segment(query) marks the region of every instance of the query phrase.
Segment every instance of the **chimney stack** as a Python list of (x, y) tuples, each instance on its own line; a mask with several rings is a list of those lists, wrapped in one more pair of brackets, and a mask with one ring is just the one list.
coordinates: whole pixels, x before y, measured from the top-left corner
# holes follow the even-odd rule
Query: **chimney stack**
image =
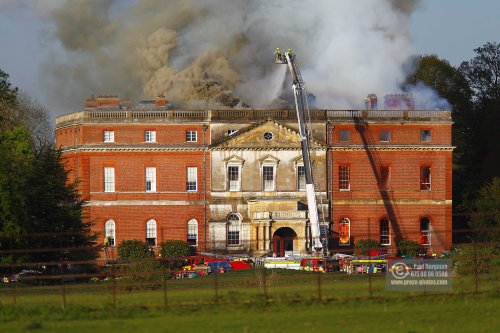
[(377, 98), (376, 94), (369, 94), (365, 99), (365, 108), (368, 110), (376, 110), (377, 108)]
[(166, 98), (163, 93), (160, 93), (156, 98), (156, 107), (159, 108), (165, 108), (167, 106), (167, 102)]

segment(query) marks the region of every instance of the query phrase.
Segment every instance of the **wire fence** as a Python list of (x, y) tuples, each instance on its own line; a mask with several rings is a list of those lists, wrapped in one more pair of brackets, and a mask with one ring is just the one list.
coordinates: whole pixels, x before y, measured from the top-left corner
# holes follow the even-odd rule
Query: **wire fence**
[[(390, 259), (401, 259), (396, 248), (388, 251), (388, 246), (372, 246), (362, 249), (353, 246), (344, 249), (344, 253), (319, 257), (322, 266), (306, 265), (300, 261), (305, 257), (275, 258), (252, 258), (250, 254), (201, 256), (205, 262), (183, 268), (182, 258), (146, 258), (129, 262), (110, 262), (103, 258), (96, 260), (69, 260), (5, 263), (0, 264), (2, 279), (0, 286), (0, 305), (5, 306), (34, 306), (59, 304), (64, 310), (74, 305), (96, 307), (106, 304), (115, 307), (139, 306), (158, 307), (228, 304), (267, 303), (305, 301), (315, 301), (322, 302), (339, 299), (372, 298), (424, 297), (438, 294), (498, 293), (500, 285), (500, 247), (495, 237), (489, 237), (487, 242), (482, 238), (486, 233), (490, 236), (500, 233), (497, 228), (476, 230), (466, 229), (470, 242), (452, 244), (450, 251), (433, 252), (428, 245), (424, 246), (415, 242), (411, 244), (424, 252), (415, 252), (414, 257), (419, 260), (450, 260), (452, 267), (451, 275), (452, 289), (441, 291), (430, 288), (397, 292), (387, 289), (387, 279), (392, 273), (388, 264)], [(37, 253), (69, 253), (88, 251), (90, 247), (60, 248), (55, 247), (43, 249), (0, 249), (0, 255), (23, 255)], [(231, 270), (227, 264), (221, 270), (219, 265), (209, 266), (208, 261), (229, 263), (237, 258), (255, 264), (240, 270)], [(293, 263), (295, 269), (267, 268), (278, 263)], [(65, 234), (37, 234), (36, 237), (69, 236)], [(378, 239), (370, 234), (365, 239)], [(297, 243), (307, 240), (294, 238)], [(418, 233), (411, 238), (418, 239)], [(466, 230), (455, 230), (459, 233)], [(270, 266), (265, 263), (275, 263)]]

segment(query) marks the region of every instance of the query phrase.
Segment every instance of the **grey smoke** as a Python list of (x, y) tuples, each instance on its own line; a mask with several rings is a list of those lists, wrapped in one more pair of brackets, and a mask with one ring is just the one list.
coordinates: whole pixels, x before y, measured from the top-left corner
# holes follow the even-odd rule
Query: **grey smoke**
[(55, 26), (54, 35), (65, 50), (65, 54), (56, 54), (47, 61), (45, 68), (46, 87), (58, 98), (68, 101), (68, 106), (79, 107), (90, 94), (113, 93), (130, 99), (151, 98), (162, 92), (178, 107), (241, 107), (247, 104), (253, 107), (271, 107), (280, 105), (279, 97), (287, 94), (288, 83), (283, 82), (286, 71), (273, 63), (273, 52), (276, 47), (291, 48), (295, 53), (309, 92), (315, 93), (317, 107), (328, 108), (361, 107), (366, 93), (375, 92), (380, 96), (399, 91), (399, 87), (406, 75), (403, 65), (413, 53), (409, 34), (410, 16), (421, 1), (405, 0), (291, 0), (287, 1), (269, 0), (138, 0), (134, 1), (102, 0), (68, 0), (51, 12)]

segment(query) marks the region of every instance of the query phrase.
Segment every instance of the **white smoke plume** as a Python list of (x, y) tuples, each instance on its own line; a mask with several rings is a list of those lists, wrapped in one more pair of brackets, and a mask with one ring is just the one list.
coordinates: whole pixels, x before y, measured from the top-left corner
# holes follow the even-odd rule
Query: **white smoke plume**
[(291, 0), (287, 1), (263, 0), (69, 0), (51, 12), (55, 27), (54, 35), (65, 50), (65, 54), (56, 54), (47, 61), (45, 68), (46, 87), (57, 97), (81, 104), (85, 97), (97, 93), (116, 93), (127, 99), (151, 98), (162, 92), (177, 107), (271, 107), (280, 105), (279, 97), (290, 93), (289, 82), (284, 82), (286, 69), (273, 63), (273, 52), (276, 47), (291, 48), (297, 55), (297, 60), (309, 92), (316, 96), (316, 106), (322, 108), (362, 107), (365, 95), (375, 91), (379, 96), (400, 91), (399, 87), (406, 76), (403, 65), (413, 53), (409, 32), (411, 14), (421, 1), (413, 0)]

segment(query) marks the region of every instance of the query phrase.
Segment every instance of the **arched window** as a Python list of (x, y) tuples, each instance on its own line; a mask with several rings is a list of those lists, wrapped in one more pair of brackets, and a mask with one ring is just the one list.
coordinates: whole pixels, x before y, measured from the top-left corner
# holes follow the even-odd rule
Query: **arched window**
[(151, 219), (147, 221), (146, 226), (146, 242), (148, 246), (156, 246), (157, 242), (157, 234), (156, 221), (152, 219)]
[(344, 217), (340, 219), (339, 224), (339, 245), (350, 245), (350, 222), (348, 218)]
[(431, 245), (431, 241), (430, 226), (431, 228), (430, 220), (425, 217), (420, 219), (420, 239), (419, 243), (422, 245)]
[(229, 246), (233, 246), (240, 245), (240, 240), (241, 222), (240, 218), (238, 214), (232, 213), (230, 214), (229, 214), (227, 218), (228, 222), (227, 231), (227, 245)]
[(390, 228), (389, 220), (385, 218), (380, 220), (379, 231), (380, 241), (380, 245), (391, 245)]
[(198, 222), (194, 219), (192, 219), (188, 221), (187, 230), (187, 243), (191, 246), (195, 247), (198, 246)]
[(107, 245), (111, 246), (115, 246), (115, 222), (112, 220), (107, 220), (105, 223), (104, 228), (105, 242), (107, 242)]

